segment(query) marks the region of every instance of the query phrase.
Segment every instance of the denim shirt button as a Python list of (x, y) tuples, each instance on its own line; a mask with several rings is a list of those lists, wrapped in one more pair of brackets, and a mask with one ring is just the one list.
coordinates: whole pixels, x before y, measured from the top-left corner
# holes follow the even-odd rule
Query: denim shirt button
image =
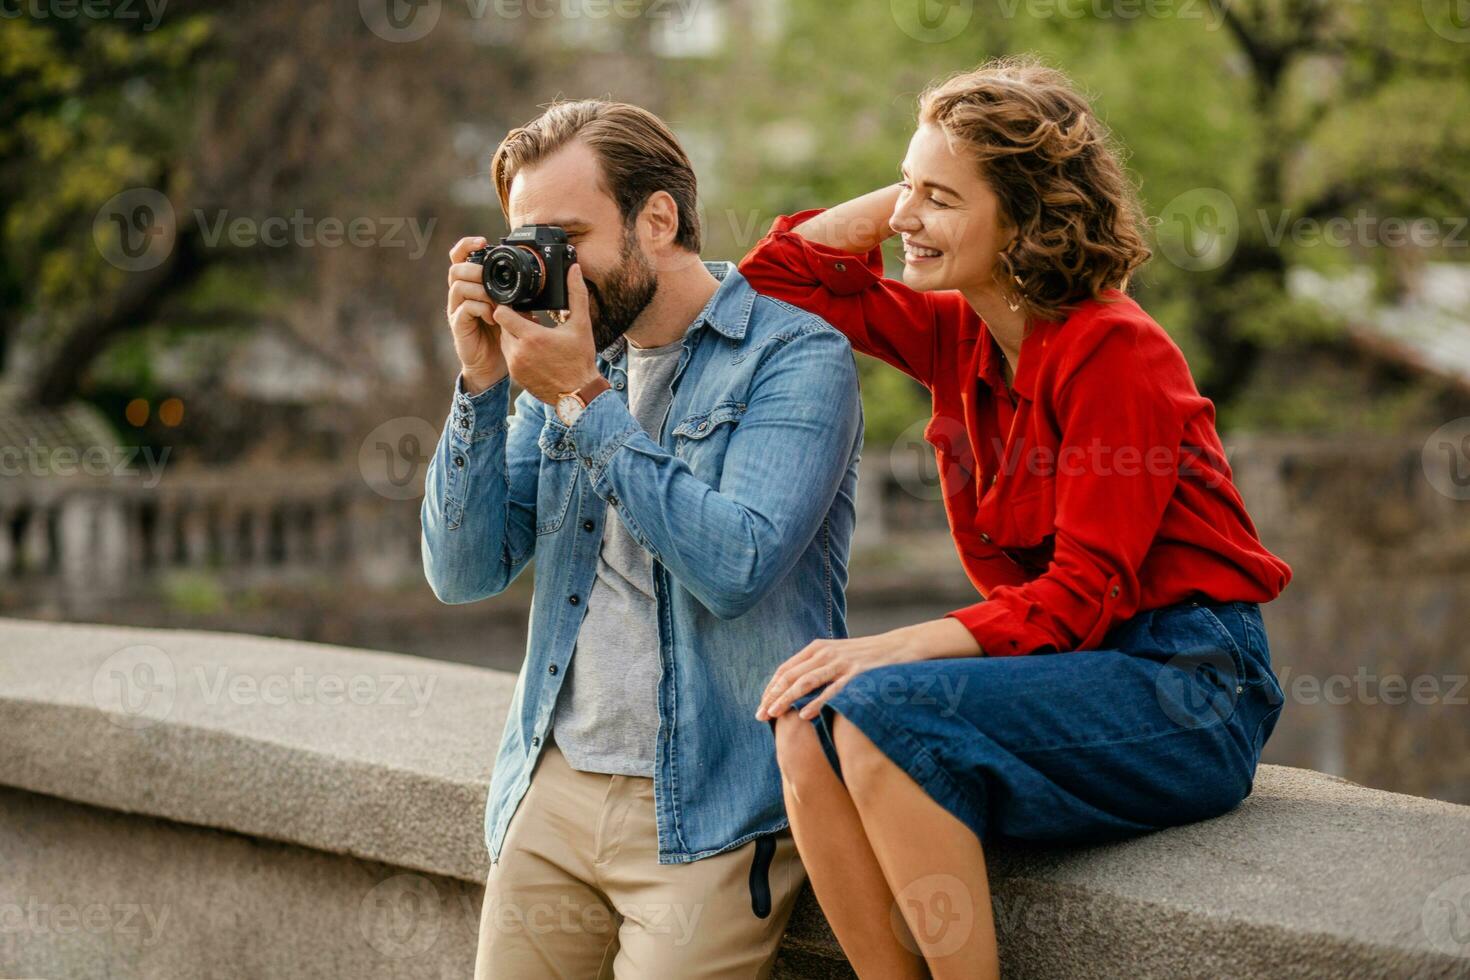
[(584, 530), (590, 532), (595, 530), (595, 522), (590, 519), (584, 521), (582, 526)]
[(548, 670), (548, 674), (555, 676), (558, 672), (558, 666), (554, 663), (549, 665)]
[(580, 603), (580, 598), (577, 594), (573, 594), (568, 597), (568, 601), (571, 605), (575, 606)]
[(624, 390), (625, 384), (621, 379), (615, 383), (615, 388), (618, 390)]
[(533, 736), (531, 743), (533, 747), (539, 746), (541, 741), (539, 736)]
[(456, 467), (462, 467), (466, 464), (463, 456), (458, 455), (454, 457), (454, 462)]

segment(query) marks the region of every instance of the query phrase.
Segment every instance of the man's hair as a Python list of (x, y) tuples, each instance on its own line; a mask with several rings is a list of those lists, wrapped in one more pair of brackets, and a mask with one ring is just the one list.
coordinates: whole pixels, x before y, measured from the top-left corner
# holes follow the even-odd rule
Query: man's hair
[(589, 145), (600, 162), (603, 188), (615, 199), (626, 227), (630, 227), (650, 196), (660, 190), (668, 192), (678, 207), (677, 245), (697, 254), (701, 246), (701, 230), (696, 210), (697, 190), (696, 177), (686, 153), (668, 126), (655, 115), (634, 105), (601, 100), (554, 102), (539, 117), (507, 134), (492, 158), (491, 173), (502, 208), (508, 216), (511, 183), (519, 169), (538, 163), (576, 139)]
[(1029, 314), (1059, 320), (1069, 309), (1109, 288), (1125, 288), (1130, 275), (1148, 260), (1150, 253), (1141, 233), (1141, 208), (1111, 135), (1067, 77), (1029, 58), (996, 60), (932, 84), (919, 96), (919, 122), (937, 124), (981, 166), (981, 172), (1018, 230), (1015, 238), (999, 257), (1006, 287), (1016, 278)]

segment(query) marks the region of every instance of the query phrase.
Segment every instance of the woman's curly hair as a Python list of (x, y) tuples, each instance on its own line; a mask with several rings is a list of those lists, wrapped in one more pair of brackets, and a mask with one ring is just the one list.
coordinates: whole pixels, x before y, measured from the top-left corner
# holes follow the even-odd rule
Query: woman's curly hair
[(1058, 321), (1074, 306), (1111, 288), (1126, 289), (1129, 276), (1151, 256), (1141, 231), (1141, 207), (1110, 134), (1066, 75), (1029, 59), (1002, 59), (930, 84), (919, 97), (919, 122), (937, 124), (957, 146), (972, 155), (1018, 233), (999, 257), (998, 282), (1019, 294), (1028, 315)]

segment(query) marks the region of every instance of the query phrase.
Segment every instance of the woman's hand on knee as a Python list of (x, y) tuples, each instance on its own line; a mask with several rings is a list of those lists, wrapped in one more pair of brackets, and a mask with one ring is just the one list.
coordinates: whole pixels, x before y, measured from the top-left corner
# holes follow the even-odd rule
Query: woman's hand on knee
[(925, 659), (908, 631), (897, 630), (873, 636), (845, 639), (818, 639), (809, 644), (777, 669), (762, 695), (755, 717), (763, 721), (778, 717), (792, 706), (792, 702), (825, 684), (825, 689), (799, 711), (800, 717), (810, 719), (857, 674), (876, 667)]

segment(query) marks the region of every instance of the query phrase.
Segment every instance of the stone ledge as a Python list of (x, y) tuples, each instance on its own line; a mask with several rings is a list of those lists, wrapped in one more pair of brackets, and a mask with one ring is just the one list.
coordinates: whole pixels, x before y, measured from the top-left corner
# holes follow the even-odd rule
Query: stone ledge
[[(213, 633), (0, 620), (0, 784), (120, 811), (246, 834), (479, 884), (487, 867), (481, 835), (485, 791), (502, 722), (515, 690), (513, 675), (440, 662), (301, 642)], [(1470, 944), (1455, 945), (1438, 923), (1438, 901), (1470, 901), (1470, 808), (1382, 792), (1303, 770), (1263, 766), (1251, 798), (1223, 818), (1107, 846), (1086, 848), (992, 848), (989, 858), (1007, 975), (1034, 977), (1403, 976), (1470, 976)], [(826, 973), (843, 974), (841, 955), (808, 889), (790, 925), (786, 946), (793, 958), (829, 964)], [(325, 704), (340, 683), (343, 703)]]

